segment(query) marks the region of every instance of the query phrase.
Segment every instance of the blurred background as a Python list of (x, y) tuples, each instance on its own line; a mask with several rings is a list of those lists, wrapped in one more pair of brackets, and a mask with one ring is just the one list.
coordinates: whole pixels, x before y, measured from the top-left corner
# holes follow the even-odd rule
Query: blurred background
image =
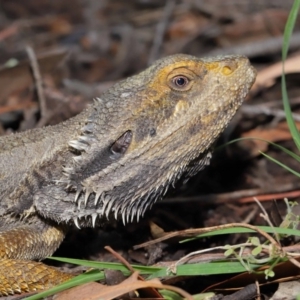
[[(282, 106), (280, 80), (282, 68), (281, 61), (281, 51), (284, 28), (293, 0), (239, 0), (212, 0), (208, 1), (194, 0), (133, 0), (129, 1), (115, 0), (75, 0), (71, 1), (53, 0), (0, 0), (0, 135), (58, 123), (79, 113), (89, 102), (119, 80), (143, 70), (156, 59), (175, 53), (188, 53), (199, 57), (229, 54), (240, 54), (248, 56), (258, 71), (258, 77), (249, 97), (219, 142), (221, 144), (237, 137), (259, 137), (278, 143), (296, 152), (287, 124)], [(215, 153), (211, 166), (190, 181), (170, 191), (167, 199), (157, 204), (137, 226), (135, 222), (125, 228), (120, 224), (110, 225), (104, 230), (93, 231), (85, 230), (70, 234), (60, 254), (70, 257), (109, 259), (102, 249), (103, 245), (110, 244), (120, 251), (129, 261), (150, 264), (163, 260), (174, 260), (193, 249), (199, 249), (199, 244), (178, 245), (167, 248), (163, 245), (155, 252), (150, 249), (134, 251), (130, 250), (132, 245), (145, 241), (154, 236), (155, 225), (166, 231), (236, 222), (249, 222), (257, 224), (264, 224), (259, 215), (260, 211), (253, 202), (254, 196), (261, 200), (278, 223), (286, 209), (281, 200), (286, 197), (297, 201), (300, 195), (300, 182), (295, 176), (260, 155), (259, 150), (269, 154), (297, 170), (299, 166), (285, 154), (272, 146), (257, 140), (249, 140), (234, 144)], [(288, 91), (295, 118), (300, 129), (300, 84), (300, 20), (298, 20), (291, 42), (289, 56), (286, 65)], [(206, 246), (230, 243), (223, 238), (208, 241)], [(83, 245), (77, 244), (79, 234)], [(274, 207), (274, 199), (278, 200)]]

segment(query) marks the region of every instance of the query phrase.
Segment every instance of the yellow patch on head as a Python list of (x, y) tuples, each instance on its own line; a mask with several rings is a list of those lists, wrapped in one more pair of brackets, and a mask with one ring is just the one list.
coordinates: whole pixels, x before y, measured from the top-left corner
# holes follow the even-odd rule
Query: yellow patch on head
[[(168, 65), (163, 68), (156, 74), (156, 78), (150, 85), (151, 88), (153, 88), (157, 89), (157, 85), (160, 84), (165, 85), (167, 88), (166, 82), (171, 72), (175, 77), (178, 70), (178, 75), (184, 75), (188, 74), (192, 72), (195, 74), (199, 74), (203, 68), (203, 62), (199, 61), (178, 61), (180, 62), (175, 62), (172, 64)], [(186, 69), (185, 73), (184, 69)]]
[(232, 68), (228, 66), (224, 66), (222, 69), (222, 73), (225, 75), (230, 75), (233, 71), (233, 69)]
[(216, 69), (219, 67), (219, 63), (217, 62), (209, 62), (211, 63), (206, 63), (205, 66), (207, 69), (207, 70), (211, 70)]
[(184, 112), (188, 109), (189, 105), (187, 101), (182, 100), (178, 101), (178, 102), (175, 107), (174, 114), (175, 116), (180, 113)]

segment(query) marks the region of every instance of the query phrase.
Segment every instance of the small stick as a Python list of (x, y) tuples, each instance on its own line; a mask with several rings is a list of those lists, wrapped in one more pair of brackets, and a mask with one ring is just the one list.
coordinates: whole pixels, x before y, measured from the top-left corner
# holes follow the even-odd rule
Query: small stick
[(105, 246), (104, 249), (106, 249), (108, 251), (114, 256), (123, 264), (127, 267), (130, 272), (134, 273), (135, 271), (126, 259), (121, 256), (120, 254), (115, 251), (109, 246)]
[(39, 102), (40, 104), (40, 109), (41, 119), (43, 119), (46, 117), (46, 113), (47, 111), (43, 88), (42, 84), (42, 80), (40, 71), (36, 56), (34, 51), (31, 46), (26, 46), (26, 50), (29, 58), (35, 83)]
[(151, 65), (152, 61), (153, 62), (156, 58), (157, 60), (158, 52), (161, 46), (168, 21), (175, 6), (175, 1), (173, 0), (167, 0), (166, 4), (164, 8), (163, 15), (161, 19), (156, 28), (156, 31), (152, 47), (150, 53), (148, 61), (148, 65)]

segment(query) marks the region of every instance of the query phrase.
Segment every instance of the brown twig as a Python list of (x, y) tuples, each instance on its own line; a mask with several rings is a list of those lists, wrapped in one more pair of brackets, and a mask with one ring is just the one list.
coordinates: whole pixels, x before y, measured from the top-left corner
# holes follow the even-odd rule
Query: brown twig
[(183, 230), (175, 232), (172, 232), (164, 236), (151, 241), (146, 242), (135, 246), (134, 247), (135, 250), (138, 249), (161, 242), (168, 239), (176, 237), (192, 237), (196, 235), (202, 234), (214, 231), (238, 227), (242, 227), (250, 229), (262, 235), (263, 236), (274, 246), (281, 249), (277, 242), (272, 236), (253, 225), (241, 223), (231, 223), (229, 224), (228, 224), (216, 226), (204, 228), (200, 228)]
[(209, 194), (201, 196), (202, 195), (191, 197), (178, 197), (165, 199), (161, 204), (195, 202), (197, 202), (197, 205), (210, 205), (217, 204), (234, 202), (243, 203), (253, 202), (253, 197), (255, 197), (260, 201), (277, 199), (286, 198), (294, 198), (300, 196), (299, 183), (287, 183), (280, 185), (267, 187), (263, 189), (255, 189), (241, 190), (232, 192), (216, 194)]
[[(204, 252), (191, 256), (186, 259), (185, 263), (192, 264), (201, 263), (205, 263), (218, 261), (226, 259), (226, 256), (224, 255), (224, 251), (220, 251), (222, 252), (212, 253), (208, 253)], [(291, 245), (293, 246), (282, 247), (283, 251), (288, 254), (288, 257), (293, 260), (297, 262), (298, 262), (297, 257), (299, 260), (300, 256), (300, 245)], [(165, 261), (155, 264), (156, 267), (164, 267), (168, 268), (174, 266), (174, 264), (178, 261)], [(247, 259), (251, 253), (252, 250), (250, 248), (248, 249), (244, 249), (240, 256), (243, 259)], [(261, 253), (262, 257), (266, 256), (264, 255), (269, 255), (269, 252), (265, 249), (263, 249)]]
[[(210, 56), (224, 55), (231, 54), (238, 54), (242, 53), (248, 57), (252, 57), (262, 55), (277, 53), (281, 50), (282, 44), (283, 36), (278, 36), (262, 40), (254, 41), (241, 45), (229, 47), (218, 49), (209, 53)], [(299, 48), (300, 42), (300, 32), (297, 32), (292, 35), (289, 46), (291, 50)]]
[(247, 285), (246, 286), (238, 291), (235, 292), (230, 295), (225, 296), (221, 299), (224, 300), (247, 300), (254, 299), (254, 298), (257, 294), (257, 287), (255, 283)]
[(29, 58), (36, 87), (38, 98), (40, 104), (40, 108), (41, 120), (45, 118), (46, 116), (47, 110), (45, 98), (42, 84), (42, 80), (40, 71), (37, 59), (34, 51), (31, 46), (26, 46), (26, 50)]
[(109, 246), (105, 246), (104, 249), (106, 249), (108, 251), (114, 256), (123, 264), (127, 267), (130, 272), (134, 273), (135, 271), (126, 259), (121, 256), (120, 254), (115, 251)]
[(163, 13), (163, 15), (161, 19), (156, 28), (156, 31), (152, 47), (150, 53), (148, 61), (148, 65), (152, 65), (151, 64), (155, 59), (157, 59), (158, 53), (159, 50), (162, 44), (163, 39), (165, 31), (166, 30), (168, 21), (170, 17), (175, 6), (175, 0), (167, 0)]
[[(105, 246), (104, 248), (117, 258), (120, 262), (128, 268), (133, 275), (136, 272), (132, 267), (129, 262), (118, 253), (115, 251), (109, 246)], [(159, 292), (153, 288), (151, 287), (148, 288), (148, 293), (154, 297), (155, 298), (161, 298), (161, 296)], [(141, 281), (145, 281), (145, 280), (139, 273), (138, 275), (138, 279)]]

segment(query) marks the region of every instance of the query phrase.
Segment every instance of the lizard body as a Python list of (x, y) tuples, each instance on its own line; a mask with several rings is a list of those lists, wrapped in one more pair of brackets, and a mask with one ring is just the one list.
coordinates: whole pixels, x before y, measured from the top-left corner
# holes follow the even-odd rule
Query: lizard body
[[(209, 163), (212, 145), (234, 115), (249, 91), (255, 79), (256, 73), (246, 57), (232, 56), (201, 59), (191, 56), (178, 54), (159, 60), (143, 72), (117, 83), (80, 114), (75, 117), (60, 124), (6, 136), (0, 138), (0, 289), (2, 295), (45, 288), (70, 277), (51, 268), (44, 272), (44, 264), (25, 260), (39, 260), (51, 255), (63, 240), (68, 226), (91, 227), (105, 223), (108, 218), (122, 218), (124, 223), (140, 217), (157, 199), (162, 197), (169, 185), (174, 183), (184, 174), (189, 177), (196, 173)], [(3, 270), (18, 268), (25, 263), (32, 265), (29, 274), (43, 274), (43, 285), (32, 275), (29, 283), (14, 277), (14, 285), (10, 282)]]

